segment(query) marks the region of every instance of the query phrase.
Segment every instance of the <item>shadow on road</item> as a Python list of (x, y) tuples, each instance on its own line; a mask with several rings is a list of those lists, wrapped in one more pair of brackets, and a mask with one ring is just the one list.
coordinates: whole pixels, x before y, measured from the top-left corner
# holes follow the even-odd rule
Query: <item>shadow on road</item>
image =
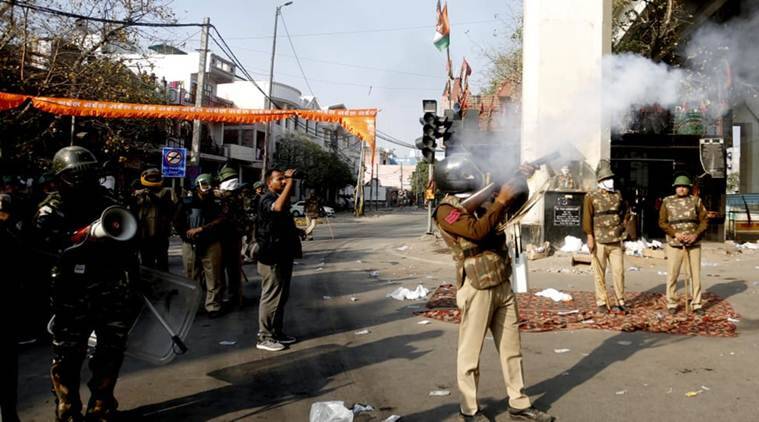
[(442, 336), (442, 331), (430, 331), (415, 335), (402, 335), (369, 343), (352, 346), (333, 344), (322, 345), (306, 350), (274, 355), (269, 358), (216, 370), (207, 375), (225, 382), (231, 385), (160, 403), (143, 406), (124, 412), (125, 420), (207, 420), (243, 410), (251, 410), (237, 418), (242, 419), (307, 398), (323, 395), (345, 385), (330, 385), (338, 375), (357, 369), (389, 360), (400, 359), (413, 360), (424, 356), (427, 352), (420, 351), (411, 344)]

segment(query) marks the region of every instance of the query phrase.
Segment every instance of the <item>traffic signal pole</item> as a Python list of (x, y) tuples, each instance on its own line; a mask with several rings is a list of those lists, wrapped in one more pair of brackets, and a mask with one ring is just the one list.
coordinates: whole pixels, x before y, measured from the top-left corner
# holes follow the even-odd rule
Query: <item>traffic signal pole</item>
[[(429, 200), (427, 205), (428, 211), (428, 223), (427, 230), (426, 234), (431, 235), (432, 233), (432, 211), (433, 199)], [(428, 187), (434, 179), (433, 177), (434, 165), (430, 162), (428, 165)]]

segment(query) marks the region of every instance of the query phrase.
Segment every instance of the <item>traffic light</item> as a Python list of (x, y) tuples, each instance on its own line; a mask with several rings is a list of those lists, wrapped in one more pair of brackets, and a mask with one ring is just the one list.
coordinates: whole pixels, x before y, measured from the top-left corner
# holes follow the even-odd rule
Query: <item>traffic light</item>
[(422, 151), (422, 154), (425, 160), (434, 164), (435, 150), (437, 146), (436, 141), (438, 129), (438, 117), (432, 112), (426, 112), (422, 118), (419, 119), (423, 127), (423, 132), (422, 137), (417, 139), (416, 143), (416, 147)]

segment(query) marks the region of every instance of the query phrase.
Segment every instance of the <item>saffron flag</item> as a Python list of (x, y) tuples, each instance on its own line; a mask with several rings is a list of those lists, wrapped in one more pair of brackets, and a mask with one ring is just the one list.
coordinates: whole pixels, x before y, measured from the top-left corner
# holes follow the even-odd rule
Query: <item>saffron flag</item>
[(448, 16), (447, 3), (441, 8), (440, 0), (437, 1), (437, 17), (436, 32), (432, 43), (441, 51), (448, 48), (450, 41), (450, 26)]

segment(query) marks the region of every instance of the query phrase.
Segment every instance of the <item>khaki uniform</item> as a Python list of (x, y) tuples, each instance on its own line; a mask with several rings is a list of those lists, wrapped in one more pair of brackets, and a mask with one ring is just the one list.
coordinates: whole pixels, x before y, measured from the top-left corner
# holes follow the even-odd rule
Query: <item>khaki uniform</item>
[(624, 228), (622, 219), (623, 211), (621, 194), (617, 191), (611, 192), (599, 188), (587, 193), (584, 200), (583, 229), (586, 233), (594, 236), (596, 244), (595, 254), (599, 268), (594, 268), (594, 275), (596, 295), (596, 305), (601, 306), (606, 306), (606, 276), (607, 262), (611, 267), (616, 303), (623, 307), (624, 303), (624, 250), (622, 244)]
[(502, 221), (506, 211), (505, 205), (495, 202), (480, 219), (466, 212), (456, 197), (448, 195), (435, 212), (435, 219), (443, 237), (453, 254), (457, 275), (457, 305), (461, 313), (457, 362), (457, 380), (461, 395), (461, 412), (473, 416), (478, 410), (477, 391), (480, 372), (479, 367), (481, 351), (488, 328), (492, 333), (500, 359), (510, 406), (516, 409), (525, 409), (531, 406), (530, 399), (524, 392), (524, 382), (516, 297), (512, 291), (509, 281), (511, 270), (510, 261), (505, 246), (505, 236), (496, 233), (495, 228)]
[[(687, 254), (691, 265), (687, 270), (691, 277), (692, 289), (691, 293), (693, 309), (700, 309), (702, 306), (700, 270), (701, 266), (701, 252), (700, 239), (708, 225), (707, 211), (698, 197), (691, 195), (684, 197), (674, 195), (664, 198), (660, 209), (659, 226), (665, 231), (667, 242), (668, 273), (666, 290), (667, 296), (667, 307), (671, 309), (677, 308), (676, 283)], [(674, 237), (680, 233), (687, 234), (696, 234), (697, 238), (693, 244), (685, 246)]]

